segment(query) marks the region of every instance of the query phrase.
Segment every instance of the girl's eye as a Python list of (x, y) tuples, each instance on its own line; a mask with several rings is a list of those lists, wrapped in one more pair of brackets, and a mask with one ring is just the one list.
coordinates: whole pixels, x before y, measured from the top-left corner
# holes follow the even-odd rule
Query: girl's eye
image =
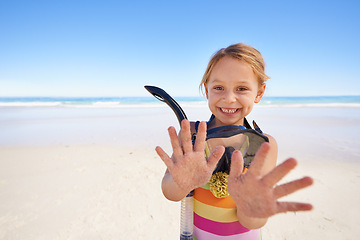
[(246, 91), (248, 89), (245, 87), (240, 87), (236, 90), (241, 91)]
[(213, 88), (216, 90), (220, 90), (224, 89), (220, 86), (217, 86)]

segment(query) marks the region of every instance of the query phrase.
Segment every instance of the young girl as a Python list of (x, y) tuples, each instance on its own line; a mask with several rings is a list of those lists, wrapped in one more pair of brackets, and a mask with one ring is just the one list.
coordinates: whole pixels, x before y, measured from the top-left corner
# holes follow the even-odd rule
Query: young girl
[[(245, 239), (250, 240), (261, 239), (260, 229), (267, 221), (268, 217), (281, 212), (292, 211), (304, 211), (313, 209), (310, 204), (289, 202), (278, 202), (277, 199), (312, 184), (312, 180), (309, 176), (282, 185), (274, 186), (298, 163), (292, 157), (276, 167), (277, 155), (277, 144), (274, 138), (268, 135), (269, 143), (262, 144), (255, 157), (248, 171), (243, 174), (243, 163), (242, 154), (238, 151), (234, 151), (231, 158), (231, 166), (228, 178), (228, 189), (230, 196), (218, 199), (208, 193), (205, 186), (208, 182), (219, 160), (225, 151), (224, 146), (217, 146), (208, 158), (204, 156), (206, 133), (207, 129), (229, 125), (244, 125), (244, 119), (251, 111), (255, 103), (259, 102), (264, 94), (268, 77), (265, 73), (265, 66), (264, 61), (259, 51), (247, 45), (239, 43), (220, 50), (211, 58), (201, 83), (200, 87), (204, 89), (212, 116), (209, 122), (202, 122), (195, 129), (195, 123), (183, 120), (181, 124), (181, 130), (178, 136), (174, 127), (168, 129), (173, 151), (171, 158), (159, 146), (155, 149), (166, 165), (167, 169), (162, 182), (163, 193), (166, 198), (173, 201), (180, 201), (191, 191), (195, 189), (194, 220), (194, 238), (199, 239)], [(194, 145), (192, 144), (191, 135), (196, 132), (197, 137)]]

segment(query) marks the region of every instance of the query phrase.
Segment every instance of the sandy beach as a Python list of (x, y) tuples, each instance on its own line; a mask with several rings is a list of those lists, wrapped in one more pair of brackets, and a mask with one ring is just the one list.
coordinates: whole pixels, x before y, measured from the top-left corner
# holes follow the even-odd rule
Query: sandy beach
[[(79, 108), (41, 108), (5, 107), (0, 109), (0, 239), (18, 240), (63, 239), (178, 239), (180, 203), (169, 202), (163, 196), (159, 185), (166, 167), (153, 150), (158, 144), (171, 153), (167, 134), (167, 127), (171, 125), (178, 127), (177, 121), (171, 110), (166, 107), (148, 108)], [(263, 229), (263, 240), (343, 239), (357, 239), (360, 233), (357, 223), (360, 210), (360, 116), (359, 108), (290, 108), (256, 107), (248, 120), (255, 119), (263, 130), (275, 137), (279, 146), (279, 163), (289, 157), (298, 158), (299, 165), (283, 182), (305, 176), (312, 176), (316, 183), (311, 187), (283, 199), (309, 202), (314, 205), (314, 210), (306, 213), (290, 213), (277, 215), (271, 218)], [(210, 115), (205, 105), (196, 107), (183, 107), (190, 120), (207, 120)]]

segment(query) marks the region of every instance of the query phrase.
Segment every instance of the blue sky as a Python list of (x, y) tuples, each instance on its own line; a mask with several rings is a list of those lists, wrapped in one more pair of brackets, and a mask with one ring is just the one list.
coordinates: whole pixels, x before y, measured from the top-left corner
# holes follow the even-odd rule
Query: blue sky
[(272, 78), (268, 81), (267, 96), (278, 96), (360, 95), (360, 5), (359, 1), (222, 1), (207, 0), (181, 1), (112, 1), (108, 0), (94, 1), (89, 0), (57, 1), (33, 1), (1, 0), (0, 8), (0, 96), (145, 96), (149, 95), (142, 87), (146, 84), (156, 85), (165, 89), (174, 96), (199, 96), (198, 86), (209, 59), (214, 52), (233, 43), (242, 42), (249, 44), (260, 50), (267, 64), (267, 73)]

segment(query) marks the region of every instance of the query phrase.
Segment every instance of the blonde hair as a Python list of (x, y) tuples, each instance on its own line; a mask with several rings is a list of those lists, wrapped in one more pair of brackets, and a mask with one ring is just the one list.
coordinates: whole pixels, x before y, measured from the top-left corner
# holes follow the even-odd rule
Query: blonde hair
[(204, 88), (208, 81), (212, 71), (217, 62), (224, 57), (228, 56), (244, 61), (250, 65), (254, 73), (258, 80), (259, 86), (261, 86), (267, 79), (271, 78), (265, 74), (265, 63), (263, 58), (260, 52), (254, 48), (248, 45), (241, 43), (237, 43), (239, 44), (234, 44), (227, 47), (228, 48), (223, 48), (216, 52), (212, 57), (209, 62), (200, 84), (200, 88), (203, 92)]

